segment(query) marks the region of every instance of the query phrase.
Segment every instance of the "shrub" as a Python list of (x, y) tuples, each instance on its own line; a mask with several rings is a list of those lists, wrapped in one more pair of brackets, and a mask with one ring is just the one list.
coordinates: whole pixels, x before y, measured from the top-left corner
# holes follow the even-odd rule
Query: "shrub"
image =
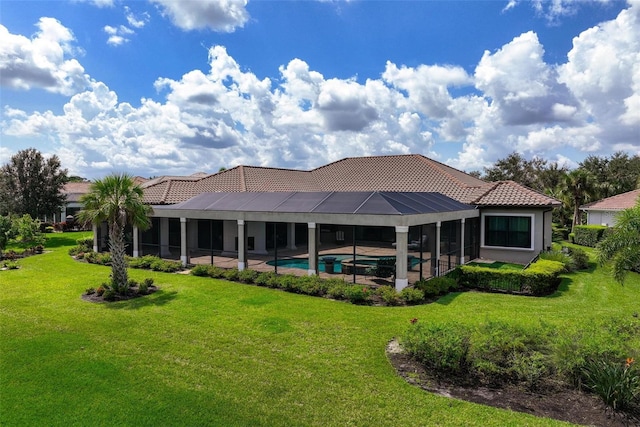
[(402, 301), (401, 297), (394, 287), (388, 286), (382, 286), (375, 292), (379, 295), (382, 300), (386, 305), (393, 306), (400, 305)]
[(411, 325), (401, 338), (401, 342), (404, 348), (414, 357), (427, 367), (433, 369), (439, 374), (448, 374), (461, 375), (467, 371), (468, 365), (468, 357), (470, 330), (461, 324), (449, 323), (423, 323), (413, 319)]
[(576, 270), (583, 270), (589, 268), (589, 257), (586, 251), (580, 248), (568, 247), (568, 251), (573, 260), (574, 266)]
[[(502, 321), (489, 321), (479, 325), (473, 333), (469, 350), (469, 363), (474, 375), (483, 383), (490, 385), (495, 385), (505, 382), (516, 382), (528, 377), (528, 382), (535, 385), (549, 371), (543, 351), (547, 353), (548, 331), (541, 327), (527, 327)], [(526, 366), (535, 361), (536, 366)]]
[(164, 260), (159, 258), (155, 258), (150, 264), (150, 268), (155, 271), (168, 272), (168, 273), (180, 271), (182, 268), (182, 263), (178, 261), (174, 261)]
[(369, 303), (372, 292), (368, 287), (354, 284), (355, 285), (347, 285), (344, 292), (344, 297), (352, 303), (355, 304), (362, 304)]
[(11, 260), (7, 260), (2, 262), (1, 267), (6, 269), (9, 270), (14, 270), (19, 268), (17, 261)]
[(149, 277), (143, 280), (142, 284), (146, 285), (148, 287), (152, 286), (154, 283), (154, 279)]
[(395, 267), (396, 261), (395, 257), (386, 257), (384, 258), (379, 258), (376, 263), (376, 266), (372, 270), (372, 271), (376, 277), (386, 278), (391, 276), (395, 274)]
[(419, 289), (407, 287), (403, 289), (400, 293), (400, 298), (408, 304), (416, 304), (421, 303), (424, 299), (425, 295), (423, 291)]
[(52, 226), (46, 226), (44, 230), (45, 233), (53, 233), (54, 231), (54, 227)]
[(298, 281), (299, 291), (304, 294), (315, 296), (321, 296), (325, 295), (328, 289), (328, 285), (326, 281), (322, 279), (315, 275), (311, 276), (298, 277)]
[(297, 292), (299, 288), (298, 285), (298, 277), (294, 275), (290, 274), (283, 275), (277, 276), (278, 286), (280, 288), (292, 292)]
[(579, 245), (591, 247), (595, 247), (597, 243), (601, 240), (605, 231), (608, 227), (607, 226), (593, 225), (576, 225), (574, 228), (574, 242)]
[(276, 288), (274, 287), (278, 287), (277, 276), (274, 272), (271, 271), (259, 273), (254, 282), (256, 285)]
[(347, 291), (348, 285), (343, 281), (338, 281), (333, 279), (328, 282), (329, 286), (327, 290), (327, 294), (330, 298), (337, 299), (344, 299)]
[(116, 298), (116, 291), (112, 289), (106, 289), (102, 295), (103, 299), (106, 301), (114, 301)]
[(146, 281), (144, 281), (138, 285), (138, 293), (142, 295), (144, 295), (148, 294), (149, 290), (149, 286), (147, 285)]
[(106, 252), (106, 253), (89, 252), (84, 254), (84, 258), (87, 262), (95, 264), (106, 265), (111, 265), (111, 257), (110, 253)]
[(133, 257), (127, 257), (128, 266), (132, 268), (147, 269), (151, 269), (153, 263), (160, 259), (159, 257), (152, 255), (143, 255), (145, 256), (135, 258)]
[(87, 289), (86, 288), (85, 294), (87, 295), (91, 295), (96, 293), (96, 289), (92, 287), (91, 287)]
[(239, 277), (239, 271), (235, 266), (234, 268), (226, 269), (223, 271), (223, 275), (222, 276), (225, 280), (232, 281), (237, 281)]
[(567, 253), (560, 251), (551, 250), (553, 251), (544, 251), (539, 254), (539, 259), (559, 262), (563, 264), (565, 272), (570, 272), (575, 270), (575, 264), (573, 258)]
[(559, 274), (563, 272), (564, 268), (564, 264), (556, 261), (548, 260), (538, 260), (530, 265), (526, 270), (522, 271), (522, 285), (521, 290), (536, 296), (548, 295), (556, 291), (561, 281)]
[(208, 277), (209, 275), (208, 267), (209, 266), (200, 264), (192, 268), (190, 274), (201, 277)]
[(244, 269), (238, 273), (238, 278), (241, 282), (249, 284), (255, 283), (254, 282), (258, 275), (258, 272), (254, 270), (248, 269)]
[(640, 371), (634, 365), (634, 359), (628, 358), (624, 363), (613, 362), (606, 360), (597, 360), (589, 361), (583, 369), (583, 375), (585, 379), (585, 386), (594, 393), (600, 397), (608, 409), (614, 412), (623, 412), (630, 415), (634, 413), (640, 414)]
[(424, 297), (429, 298), (436, 296), (440, 294), (440, 287), (437, 281), (433, 282), (438, 278), (433, 278), (428, 280), (424, 279), (418, 281), (414, 283), (414, 288), (418, 289), (422, 291)]

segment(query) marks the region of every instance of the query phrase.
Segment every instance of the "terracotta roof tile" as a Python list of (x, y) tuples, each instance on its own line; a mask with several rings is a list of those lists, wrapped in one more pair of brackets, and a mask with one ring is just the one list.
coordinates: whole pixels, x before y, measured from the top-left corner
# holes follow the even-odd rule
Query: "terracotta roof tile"
[(524, 207), (543, 206), (556, 206), (560, 205), (560, 201), (526, 187), (513, 181), (500, 181), (491, 183), (484, 187), (485, 192), (471, 202), (479, 206), (509, 206), (513, 207), (520, 206)]
[(556, 200), (510, 181), (495, 183), (488, 183), (441, 163), (420, 155), (395, 155), (352, 158), (346, 158), (310, 171), (248, 166), (240, 166), (203, 177), (162, 177), (145, 183), (145, 202), (153, 204), (169, 204), (181, 202), (203, 192), (233, 192), (334, 191), (386, 191), (409, 192), (437, 192), (464, 203), (498, 206), (554, 206), (560, 203)]
[(579, 207), (584, 210), (622, 210), (634, 207), (640, 198), (640, 189), (636, 189), (631, 191), (610, 197), (591, 203)]

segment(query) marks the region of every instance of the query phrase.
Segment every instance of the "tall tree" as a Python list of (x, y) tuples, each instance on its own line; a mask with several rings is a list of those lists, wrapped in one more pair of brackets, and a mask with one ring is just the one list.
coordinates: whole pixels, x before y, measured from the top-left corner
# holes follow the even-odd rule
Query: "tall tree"
[(33, 148), (24, 150), (20, 151), (11, 158), (10, 162), (0, 167), (0, 214), (12, 213), (21, 215), (28, 214), (33, 218), (37, 218), (57, 212), (65, 202), (65, 196), (60, 192), (67, 180), (67, 169), (61, 169), (60, 159), (55, 154), (46, 160), (39, 151)]
[(98, 225), (107, 221), (109, 237), (109, 246), (112, 263), (112, 286), (115, 292), (121, 294), (126, 294), (128, 287), (128, 276), (125, 255), (126, 251), (125, 236), (125, 228), (127, 224), (137, 227), (142, 230), (146, 230), (151, 224), (149, 217), (151, 207), (143, 203), (143, 191), (134, 181), (132, 177), (126, 174), (112, 174), (91, 184), (89, 192), (82, 197), (83, 208), (78, 215), (80, 221)]
[(579, 207), (591, 199), (593, 188), (593, 180), (590, 174), (579, 168), (569, 172), (565, 176), (565, 190), (567, 193), (567, 198), (571, 203), (573, 210), (572, 232), (574, 231), (574, 227), (581, 224), (581, 212)]
[(624, 210), (619, 213), (616, 218), (616, 223), (611, 233), (597, 245), (598, 254), (598, 258), (601, 264), (612, 261), (612, 269), (615, 280), (622, 284), (627, 273), (631, 270), (640, 271), (640, 199), (635, 207)]

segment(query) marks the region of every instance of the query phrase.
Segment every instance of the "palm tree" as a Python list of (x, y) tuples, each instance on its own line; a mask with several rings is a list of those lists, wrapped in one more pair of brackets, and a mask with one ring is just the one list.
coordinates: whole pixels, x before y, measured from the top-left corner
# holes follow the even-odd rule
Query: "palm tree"
[(613, 273), (615, 280), (622, 284), (627, 273), (630, 270), (640, 271), (640, 199), (635, 207), (623, 210), (616, 217), (616, 223), (611, 233), (597, 245), (598, 255), (598, 260), (602, 264), (612, 260)]
[(152, 209), (142, 201), (143, 192), (141, 188), (135, 184), (132, 177), (126, 174), (112, 174), (91, 184), (89, 192), (82, 197), (83, 209), (78, 215), (80, 221), (97, 225), (107, 221), (109, 238), (109, 249), (111, 254), (112, 268), (112, 287), (116, 293), (125, 294), (128, 289), (128, 278), (125, 254), (126, 248), (124, 231), (127, 224), (137, 227), (142, 230), (149, 228), (150, 224), (149, 215)]
[(580, 206), (586, 202), (591, 198), (593, 191), (592, 177), (588, 172), (582, 169), (576, 169), (566, 173), (564, 180), (568, 198), (572, 204), (573, 210), (572, 232), (574, 232), (575, 225), (581, 225), (581, 215)]

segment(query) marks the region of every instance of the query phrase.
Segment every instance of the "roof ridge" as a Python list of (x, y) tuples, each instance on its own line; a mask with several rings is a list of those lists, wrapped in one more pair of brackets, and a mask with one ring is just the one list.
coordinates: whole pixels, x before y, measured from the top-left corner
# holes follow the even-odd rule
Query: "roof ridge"
[(163, 182), (167, 182), (167, 186), (161, 198), (161, 202), (164, 203), (165, 203), (172, 185), (172, 180), (170, 179)]
[(241, 191), (247, 191), (246, 179), (244, 171), (244, 165), (240, 165), (238, 166), (240, 177), (240, 185)]
[[(475, 198), (471, 200), (470, 204), (477, 204), (479, 201), (481, 199), (500, 185), (503, 181), (490, 181), (492, 182), (487, 182), (486, 190), (484, 191)], [(476, 187), (481, 189), (484, 187)]]
[[(458, 184), (465, 188), (479, 188), (483, 185), (474, 186), (466, 184), (451, 173), (449, 169), (455, 169), (437, 160), (432, 159), (420, 154), (416, 154), (414, 155), (423, 161), (423, 162), (427, 163), (431, 163), (446, 175), (453, 180)], [(463, 171), (457, 170), (457, 171), (465, 174), (472, 177), (473, 176)], [(485, 183), (487, 182), (479, 178), (475, 178)]]

